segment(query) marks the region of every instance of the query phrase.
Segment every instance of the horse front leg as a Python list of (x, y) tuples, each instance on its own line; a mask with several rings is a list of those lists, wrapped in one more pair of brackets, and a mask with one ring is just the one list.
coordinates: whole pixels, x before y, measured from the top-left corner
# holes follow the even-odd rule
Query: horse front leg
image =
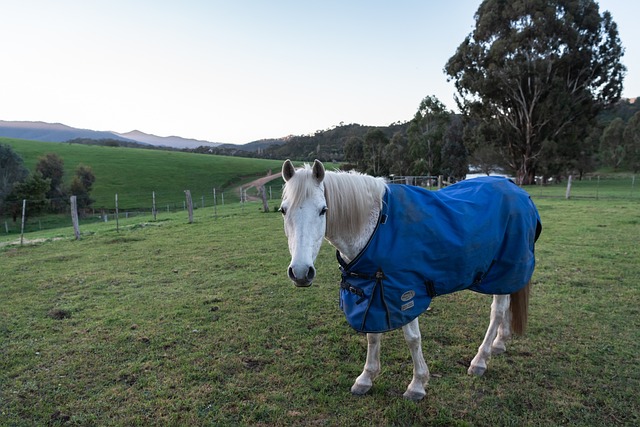
[(482, 376), (486, 370), (488, 361), (492, 353), (497, 354), (506, 351), (505, 341), (511, 336), (509, 321), (509, 311), (510, 295), (494, 295), (491, 307), (490, 323), (482, 343), (478, 348), (478, 352), (472, 361), (468, 370), (468, 374)]
[(367, 393), (373, 385), (373, 381), (379, 374), (381, 370), (380, 359), (380, 351), (382, 334), (378, 333), (367, 333), (367, 339), (368, 345), (365, 365), (362, 373), (357, 378), (351, 389), (351, 393), (357, 395), (363, 395)]
[(403, 396), (408, 399), (416, 401), (422, 399), (426, 394), (425, 387), (429, 380), (430, 374), (422, 352), (421, 339), (418, 317), (411, 322), (403, 327), (403, 334), (410, 350), (413, 362), (413, 375), (412, 380)]

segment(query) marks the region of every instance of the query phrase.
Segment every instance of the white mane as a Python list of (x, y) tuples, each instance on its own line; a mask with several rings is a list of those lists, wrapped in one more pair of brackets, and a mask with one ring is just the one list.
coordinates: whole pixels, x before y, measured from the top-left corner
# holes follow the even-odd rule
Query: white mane
[(327, 231), (327, 236), (344, 235), (355, 235), (360, 233), (369, 219), (370, 214), (373, 209), (380, 210), (382, 206), (382, 197), (386, 188), (386, 184), (383, 178), (377, 178), (351, 171), (353, 172), (327, 172), (324, 180), (325, 188), (325, 196), (328, 208)]
[[(367, 223), (372, 210), (381, 208), (383, 192), (386, 188), (386, 184), (383, 178), (378, 178), (352, 171), (348, 172), (336, 171), (327, 171), (323, 180), (328, 211), (326, 236), (347, 235), (357, 235)], [(306, 163), (302, 168), (297, 169), (295, 175), (297, 179), (292, 179), (286, 183), (283, 192), (283, 199), (288, 199), (292, 206), (305, 200), (310, 194), (316, 184), (312, 174), (312, 167)]]

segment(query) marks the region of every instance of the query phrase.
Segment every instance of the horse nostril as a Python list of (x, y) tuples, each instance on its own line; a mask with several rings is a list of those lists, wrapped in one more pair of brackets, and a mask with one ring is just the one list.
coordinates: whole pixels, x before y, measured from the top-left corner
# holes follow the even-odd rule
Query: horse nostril
[(316, 274), (315, 267), (311, 266), (304, 272), (304, 268), (296, 270), (293, 266), (289, 266), (287, 273), (290, 280), (292, 280), (297, 287), (306, 287), (310, 286)]
[(307, 277), (307, 279), (310, 283), (315, 277), (316, 271), (314, 267), (312, 266), (310, 266), (308, 270)]

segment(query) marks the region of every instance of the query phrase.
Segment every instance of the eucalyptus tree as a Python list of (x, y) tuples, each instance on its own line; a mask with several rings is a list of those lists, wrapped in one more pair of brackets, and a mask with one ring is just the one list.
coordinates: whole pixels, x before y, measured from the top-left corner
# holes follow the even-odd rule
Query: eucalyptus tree
[(363, 152), (364, 143), (363, 139), (359, 137), (353, 136), (346, 141), (344, 148), (344, 155), (346, 160), (351, 163), (355, 165), (357, 170), (362, 171), (364, 170), (364, 150)]
[(78, 208), (88, 208), (95, 200), (89, 197), (96, 179), (92, 169), (90, 166), (80, 164), (77, 167), (69, 189), (71, 194), (77, 196)]
[(40, 173), (31, 173), (27, 178), (20, 182), (15, 184), (10, 194), (5, 198), (6, 208), (12, 216), (15, 223), (22, 210), (23, 200), (28, 200), (28, 208), (24, 215), (27, 216), (41, 212), (46, 206), (48, 200), (46, 194), (50, 186), (50, 179), (43, 178)]
[(388, 163), (385, 157), (385, 151), (390, 141), (381, 129), (372, 129), (367, 132), (364, 137), (363, 148), (363, 154), (366, 170), (366, 172), (376, 176), (383, 176), (388, 174)]
[(24, 165), (23, 159), (16, 153), (10, 145), (4, 144), (0, 144), (0, 211), (2, 211), (5, 198), (11, 193), (14, 186), (28, 177), (28, 170)]
[(469, 158), (468, 151), (464, 143), (464, 125), (462, 117), (458, 115), (452, 115), (449, 125), (444, 133), (443, 144), (441, 152), (441, 173), (446, 176), (457, 180), (461, 180), (465, 178), (469, 170)]
[(451, 113), (446, 108), (435, 96), (428, 96), (422, 100), (417, 111), (412, 120), (407, 131), (409, 144), (409, 153), (412, 159), (412, 170), (415, 175), (434, 175), (440, 173), (441, 159), (441, 153), (445, 131), (448, 125)]
[(623, 139), (623, 135), (625, 127), (624, 121), (621, 118), (617, 117), (605, 128), (600, 139), (600, 154), (604, 163), (608, 166), (618, 169), (624, 162), (626, 154), (626, 147)]
[(623, 134), (623, 139), (626, 147), (627, 155), (627, 164), (634, 173), (640, 172), (640, 110), (632, 116), (626, 124)]
[(408, 140), (405, 132), (400, 131), (393, 134), (391, 139), (385, 150), (385, 157), (387, 160), (389, 167), (389, 173), (395, 175), (403, 176), (408, 175), (411, 167), (411, 159), (409, 155)]
[(444, 67), (449, 79), (453, 80), (457, 91), (456, 101), (460, 110), (493, 126), (493, 143), (501, 153), (521, 184), (533, 183), (536, 171), (547, 147), (581, 140), (582, 134), (588, 132), (588, 124), (601, 108), (615, 102), (620, 98), (623, 80), (626, 69), (621, 62), (623, 51), (616, 24), (608, 10), (600, 14), (598, 3), (592, 0), (484, 0), (475, 14), (475, 29), (465, 38)]
[(64, 160), (56, 153), (48, 153), (43, 156), (39, 157), (36, 167), (36, 172), (49, 181), (50, 187), (47, 191), (46, 196), (49, 201), (50, 206), (53, 211), (62, 211), (67, 205), (67, 195), (63, 184), (64, 176)]

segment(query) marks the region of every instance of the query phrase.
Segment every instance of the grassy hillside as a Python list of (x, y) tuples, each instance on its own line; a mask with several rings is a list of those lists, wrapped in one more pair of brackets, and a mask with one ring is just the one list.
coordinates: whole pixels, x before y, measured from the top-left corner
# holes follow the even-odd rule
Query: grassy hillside
[[(185, 189), (189, 189), (195, 198), (211, 195), (214, 187), (218, 190), (229, 190), (243, 181), (263, 176), (270, 170), (276, 172), (280, 169), (282, 162), (278, 160), (252, 159), (205, 155), (178, 152), (115, 147), (90, 146), (60, 143), (52, 143), (0, 138), (0, 143), (11, 145), (24, 160), (27, 167), (33, 171), (39, 157), (47, 153), (55, 152), (64, 159), (66, 175), (65, 179), (69, 182), (78, 164), (85, 164), (93, 169), (96, 179), (92, 196), (96, 200), (95, 207), (113, 207), (115, 193), (118, 193), (120, 207), (125, 208), (146, 207), (150, 206), (151, 194), (155, 190), (158, 204), (182, 203)], [(238, 195), (230, 192), (224, 196), (229, 200), (237, 199)]]

